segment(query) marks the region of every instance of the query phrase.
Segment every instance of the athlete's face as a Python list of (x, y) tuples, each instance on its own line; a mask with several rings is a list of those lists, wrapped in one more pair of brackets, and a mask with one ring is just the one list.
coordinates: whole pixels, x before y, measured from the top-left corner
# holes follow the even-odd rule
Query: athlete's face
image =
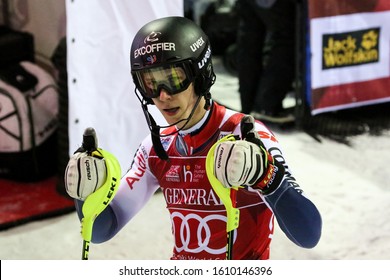
[[(188, 87), (188, 88), (181, 92), (173, 95), (168, 93), (165, 89), (161, 89), (159, 97), (153, 99), (154, 103), (159, 110), (162, 114), (169, 125), (171, 125), (183, 119), (187, 119), (191, 113), (192, 110), (198, 98), (195, 92), (194, 87), (192, 82)], [(182, 128), (187, 129), (191, 127), (201, 120), (205, 113), (206, 112), (204, 108), (205, 101), (203, 97), (201, 100), (189, 122), (185, 127), (180, 127), (185, 124), (185, 120), (176, 125), (180, 129)]]

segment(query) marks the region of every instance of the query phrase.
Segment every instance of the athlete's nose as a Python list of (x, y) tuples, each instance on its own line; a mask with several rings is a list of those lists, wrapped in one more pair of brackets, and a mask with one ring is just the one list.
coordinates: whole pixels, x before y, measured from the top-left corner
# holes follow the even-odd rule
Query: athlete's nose
[(159, 98), (162, 102), (163, 101), (167, 100), (171, 98), (171, 94), (167, 91), (165, 89), (161, 89), (160, 92)]

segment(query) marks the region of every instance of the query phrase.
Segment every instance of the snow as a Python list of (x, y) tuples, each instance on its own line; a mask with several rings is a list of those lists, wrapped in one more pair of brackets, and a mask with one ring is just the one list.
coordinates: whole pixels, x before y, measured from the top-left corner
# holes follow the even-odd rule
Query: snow
[[(303, 249), (293, 244), (281, 231), (277, 224), (271, 247), (271, 260), (383, 260), (390, 259), (390, 174), (388, 166), (390, 159), (390, 131), (384, 131), (382, 135), (376, 136), (365, 134), (352, 137), (350, 146), (325, 138), (320, 143), (304, 132), (295, 130), (276, 130), (275, 133), (284, 150), (284, 154), (296, 178), (306, 194), (318, 207), (323, 219), (323, 228), (322, 237), (318, 245), (312, 249)], [(80, 224), (75, 212), (59, 217), (33, 222), (7, 230), (0, 231), (0, 260), (77, 260), (81, 258), (82, 239), (80, 233)], [(116, 260), (167, 260), (171, 255), (173, 245), (169, 217), (161, 193), (157, 193), (140, 213), (113, 239), (103, 244), (92, 244), (90, 248), (90, 259), (99, 260), (107, 259)], [(235, 78), (221, 72), (217, 78), (217, 82), (212, 91), (214, 98), (239, 109), (239, 102)]]

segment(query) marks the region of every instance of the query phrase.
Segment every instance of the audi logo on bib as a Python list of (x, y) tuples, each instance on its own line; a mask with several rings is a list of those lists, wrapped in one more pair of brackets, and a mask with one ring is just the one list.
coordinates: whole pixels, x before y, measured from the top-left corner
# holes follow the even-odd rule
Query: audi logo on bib
[[(179, 212), (171, 212), (171, 219), (173, 226), (174, 236), (176, 236), (175, 244), (175, 248), (178, 253), (184, 251), (190, 253), (200, 253), (205, 252), (216, 255), (226, 253), (226, 233), (225, 229), (226, 225), (226, 216), (217, 214), (214, 214), (203, 217), (197, 214), (191, 213), (186, 215)], [(219, 232), (222, 227), (223, 232), (220, 245), (214, 242), (213, 247), (210, 241), (212, 236)]]

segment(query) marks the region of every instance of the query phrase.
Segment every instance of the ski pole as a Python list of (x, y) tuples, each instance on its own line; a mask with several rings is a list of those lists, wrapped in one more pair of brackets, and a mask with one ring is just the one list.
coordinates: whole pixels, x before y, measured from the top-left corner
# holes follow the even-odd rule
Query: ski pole
[(107, 173), (106, 182), (97, 190), (86, 198), (82, 207), (83, 217), (81, 221), (81, 234), (83, 238), (82, 260), (88, 260), (90, 242), (92, 238), (93, 223), (98, 216), (108, 205), (114, 197), (115, 195), (120, 181), (121, 171), (120, 165), (115, 156), (108, 152), (98, 148), (97, 136), (95, 130), (92, 128), (87, 128), (84, 132), (82, 146), (90, 156), (95, 156), (104, 160), (106, 165)]
[(214, 172), (214, 152), (217, 145), (222, 142), (227, 141), (234, 141), (236, 140), (234, 135), (231, 134), (224, 137), (218, 141), (212, 146), (207, 155), (206, 160), (206, 173), (210, 183), (213, 189), (218, 196), (221, 200), (224, 205), (226, 210), (227, 220), (226, 226), (227, 236), (227, 242), (226, 259), (231, 260), (233, 257), (233, 253), (234, 231), (238, 228), (240, 211), (236, 206), (236, 193), (239, 188), (240, 187), (234, 186), (231, 188), (227, 188), (223, 186), (221, 182), (215, 177)]

